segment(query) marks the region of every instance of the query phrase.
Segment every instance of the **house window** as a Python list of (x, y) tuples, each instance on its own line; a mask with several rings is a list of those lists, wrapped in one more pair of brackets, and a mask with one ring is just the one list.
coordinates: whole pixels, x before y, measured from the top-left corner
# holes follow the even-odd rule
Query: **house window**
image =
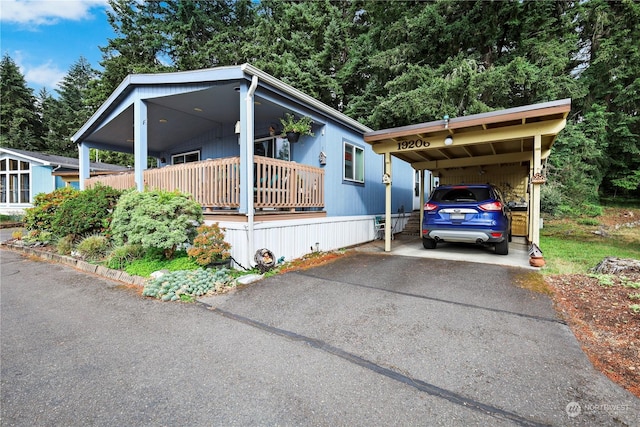
[(364, 183), (364, 149), (346, 142), (344, 144), (344, 180), (357, 182), (360, 183)]
[(285, 138), (270, 138), (266, 139), (255, 140), (254, 151), (254, 155), (262, 156), (272, 158), (289, 161), (291, 157), (289, 141)]
[(26, 204), (30, 202), (30, 163), (10, 158), (0, 159), (0, 202), (12, 204)]
[(183, 153), (175, 155), (172, 156), (172, 164), (179, 164), (192, 162), (196, 162), (200, 160), (200, 151), (193, 151), (191, 152)]

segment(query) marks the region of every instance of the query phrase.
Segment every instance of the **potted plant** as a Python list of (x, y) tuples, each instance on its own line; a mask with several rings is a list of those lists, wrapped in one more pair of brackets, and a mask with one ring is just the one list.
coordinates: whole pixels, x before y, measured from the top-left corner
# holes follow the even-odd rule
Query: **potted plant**
[(224, 240), (224, 228), (219, 227), (218, 222), (211, 225), (203, 224), (197, 228), (198, 235), (194, 238), (193, 246), (187, 250), (187, 254), (197, 263), (202, 266), (209, 267), (213, 267), (222, 266), (229, 267), (231, 262), (231, 255), (230, 253), (231, 245)]
[(311, 129), (312, 121), (311, 117), (305, 116), (296, 120), (295, 116), (290, 113), (286, 113), (284, 118), (280, 119), (283, 128), (282, 131), (282, 136), (286, 136), (286, 137), (290, 143), (294, 143), (298, 141), (299, 137), (306, 135), (313, 136), (312, 127)]

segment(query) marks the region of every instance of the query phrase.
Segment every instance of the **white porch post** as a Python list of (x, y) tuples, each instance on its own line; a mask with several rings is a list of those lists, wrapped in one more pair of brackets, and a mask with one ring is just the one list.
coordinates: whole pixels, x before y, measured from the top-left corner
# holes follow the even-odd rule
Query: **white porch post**
[(392, 231), (391, 208), (392, 194), (391, 190), (392, 184), (392, 169), (391, 154), (387, 151), (384, 155), (384, 174), (388, 178), (385, 183), (385, 251), (390, 253), (391, 249)]
[(141, 192), (144, 191), (144, 172), (147, 168), (148, 146), (147, 135), (148, 137), (147, 126), (148, 122), (147, 113), (147, 104), (141, 99), (137, 97), (134, 103), (134, 155), (135, 165), (134, 174), (137, 190)]
[[(530, 216), (531, 220), (530, 223), (529, 232), (530, 242), (539, 246), (540, 230), (540, 211), (541, 207), (540, 192), (540, 184), (535, 184), (530, 182), (531, 196), (532, 202), (530, 208), (531, 209)], [(534, 135), (533, 159), (530, 172), (530, 178), (533, 178), (533, 175), (541, 172), (541, 135), (539, 134)]]
[(90, 177), (90, 153), (89, 146), (83, 142), (84, 143), (79, 144), (79, 186), (80, 190), (85, 190), (85, 180)]

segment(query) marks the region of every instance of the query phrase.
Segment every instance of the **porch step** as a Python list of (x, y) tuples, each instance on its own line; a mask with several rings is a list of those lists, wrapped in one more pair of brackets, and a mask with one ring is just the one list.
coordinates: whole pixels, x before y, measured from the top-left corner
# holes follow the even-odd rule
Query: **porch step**
[(411, 212), (404, 229), (400, 234), (406, 236), (420, 236), (421, 229), (420, 218), (420, 213), (417, 209)]

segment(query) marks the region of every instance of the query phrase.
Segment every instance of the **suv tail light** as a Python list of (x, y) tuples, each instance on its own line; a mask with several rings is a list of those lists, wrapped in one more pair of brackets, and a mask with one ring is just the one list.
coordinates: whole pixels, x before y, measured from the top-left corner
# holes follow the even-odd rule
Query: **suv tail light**
[(499, 201), (496, 201), (492, 202), (479, 205), (478, 207), (484, 211), (500, 211), (504, 208), (503, 207), (502, 203)]
[(438, 207), (438, 205), (431, 203), (425, 203), (424, 208), (425, 211), (433, 211), (437, 209)]

